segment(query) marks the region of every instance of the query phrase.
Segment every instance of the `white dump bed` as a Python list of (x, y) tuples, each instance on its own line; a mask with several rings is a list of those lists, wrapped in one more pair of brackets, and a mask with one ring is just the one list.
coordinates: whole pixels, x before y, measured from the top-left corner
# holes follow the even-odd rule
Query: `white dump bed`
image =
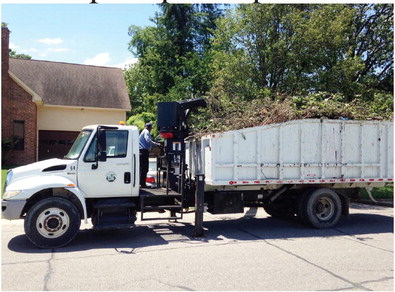
[(294, 184), (336, 183), (383, 182), (393, 182), (393, 123), (385, 121), (356, 121), (305, 119), (293, 121), (207, 135), (198, 140), (188, 142), (186, 162), (191, 167), (191, 174), (204, 173), (206, 185), (218, 186), (241, 185)]

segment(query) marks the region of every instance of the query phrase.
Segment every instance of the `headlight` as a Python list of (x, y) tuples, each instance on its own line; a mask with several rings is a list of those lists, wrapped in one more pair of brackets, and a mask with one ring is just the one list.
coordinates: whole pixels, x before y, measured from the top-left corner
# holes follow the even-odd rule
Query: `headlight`
[(21, 190), (16, 190), (12, 191), (8, 191), (4, 193), (3, 198), (3, 199), (7, 200), (5, 199), (9, 199), (21, 193)]
[(6, 189), (6, 188), (9, 184), (11, 180), (13, 175), (13, 171), (11, 170), (10, 169), (7, 173), (6, 179), (5, 181), (3, 193)]

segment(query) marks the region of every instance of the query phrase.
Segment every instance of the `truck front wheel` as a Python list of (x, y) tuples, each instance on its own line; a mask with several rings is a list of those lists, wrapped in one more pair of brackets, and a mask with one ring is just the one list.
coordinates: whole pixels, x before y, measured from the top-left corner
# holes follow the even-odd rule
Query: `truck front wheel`
[(316, 228), (330, 228), (335, 226), (338, 222), (340, 220), (342, 207), (341, 201), (338, 195), (332, 190), (324, 188), (319, 188), (321, 189), (316, 189), (305, 197), (302, 201), (301, 209), (303, 222), (304, 221)]
[(38, 247), (43, 248), (53, 248), (65, 245), (71, 241), (76, 235), (80, 227), (81, 222), (80, 215), (76, 206), (68, 200), (57, 197), (51, 197), (37, 202), (27, 213), (24, 224), (25, 232), (31, 242)]

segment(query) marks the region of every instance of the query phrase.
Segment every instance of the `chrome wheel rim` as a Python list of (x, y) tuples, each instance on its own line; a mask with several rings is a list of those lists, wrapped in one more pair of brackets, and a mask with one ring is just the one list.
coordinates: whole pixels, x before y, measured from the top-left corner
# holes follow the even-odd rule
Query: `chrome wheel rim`
[(63, 209), (52, 207), (54, 208), (49, 208), (40, 213), (37, 219), (36, 223), (36, 227), (38, 231), (43, 237), (48, 238), (57, 238), (61, 236), (66, 233), (69, 227), (70, 223), (70, 219), (67, 213)]

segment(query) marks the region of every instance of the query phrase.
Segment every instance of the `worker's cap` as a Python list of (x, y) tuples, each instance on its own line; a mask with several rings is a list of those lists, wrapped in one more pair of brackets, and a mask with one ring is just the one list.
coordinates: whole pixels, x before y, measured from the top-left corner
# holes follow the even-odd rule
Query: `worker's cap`
[(146, 123), (145, 125), (148, 129), (148, 127), (152, 127), (152, 123)]

